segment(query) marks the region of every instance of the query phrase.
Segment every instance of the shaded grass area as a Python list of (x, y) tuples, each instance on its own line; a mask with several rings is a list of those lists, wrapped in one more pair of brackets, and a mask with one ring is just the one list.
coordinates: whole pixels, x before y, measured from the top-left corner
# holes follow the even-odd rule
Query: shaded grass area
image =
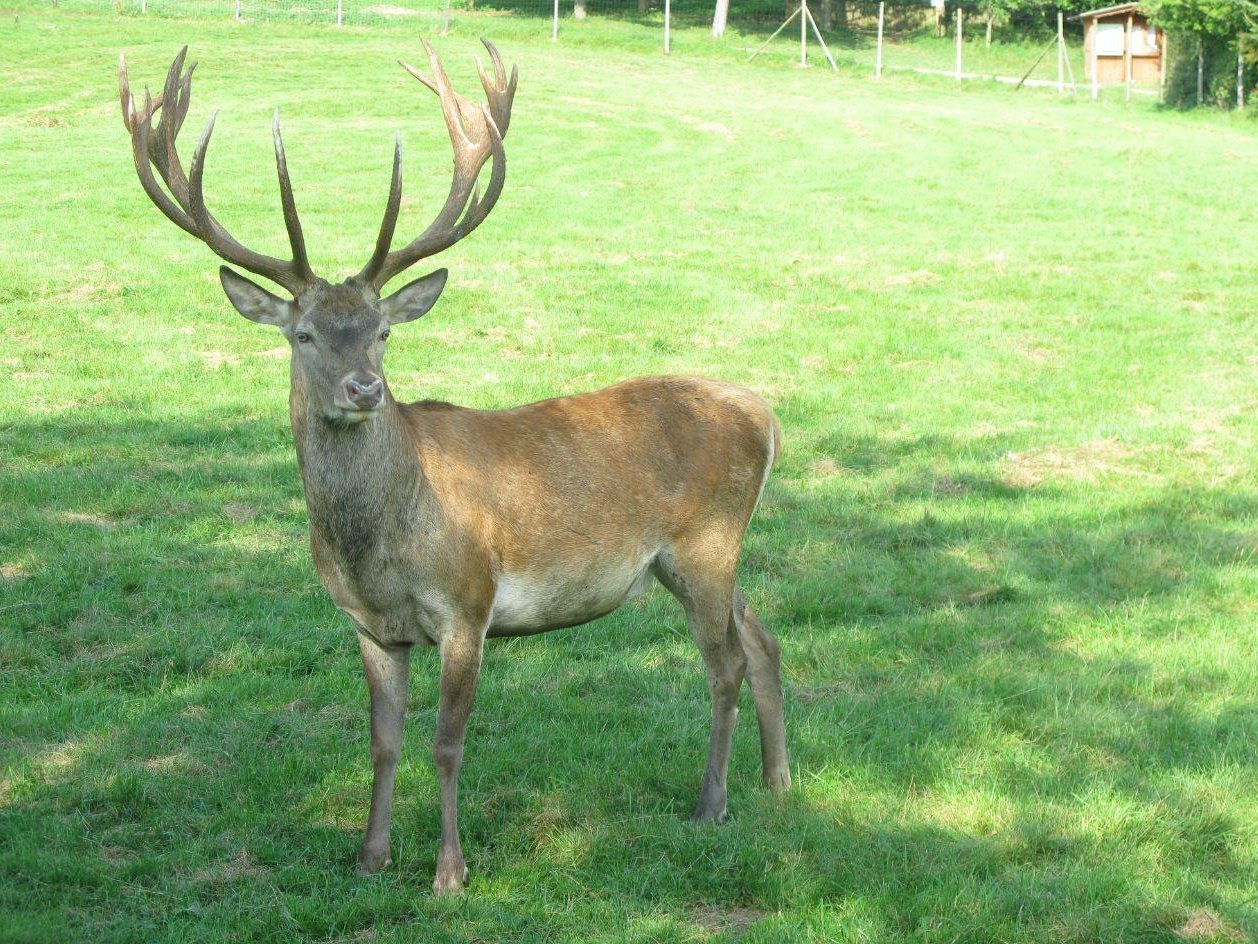
[[(592, 25), (570, 46), (490, 32), (524, 76), (511, 131), (508, 191), (486, 227), (448, 254), (453, 283), (430, 317), (395, 333), (387, 367), (398, 393), (497, 407), (662, 370), (726, 375), (765, 392), (781, 415), (788, 444), (747, 542), (743, 583), (784, 646), (794, 792), (779, 802), (761, 794), (749, 700), (731, 763), (731, 822), (716, 830), (687, 824), (706, 748), (707, 686), (679, 611), (661, 592), (587, 628), (490, 645), (463, 775), (463, 825), (473, 893), (454, 903), (430, 898), (438, 819), (428, 745), (434, 719), (435, 659), (418, 657), (397, 805), (393, 869), (368, 881), (352, 873), (369, 787), (364, 687), (351, 634), (317, 585), (286, 422), (283, 341), (233, 315), (220, 295), (209, 253), (162, 220), (135, 183), (112, 89), (117, 49), (153, 84), (189, 33), (201, 62), (187, 134), (222, 107), (206, 185), (215, 212), (246, 241), (274, 253), (283, 241), (267, 150), (270, 108), (282, 107), (291, 169), (317, 269), (353, 272), (367, 252), (384, 202), (392, 129), (405, 129), (408, 192), (400, 232), (423, 226), (443, 192), (448, 158), (433, 103), (395, 68), (399, 34), (23, 13), (0, 28), (17, 61), (1, 94), (0, 286), (8, 384), (0, 395), (5, 490), (0, 500), (0, 939), (115, 941), (1078, 941), (1241, 940), (1258, 932), (1253, 622), (1258, 505), (1253, 469), (1256, 245), (1231, 237), (1256, 221), (1242, 167), (1258, 158), (1253, 128), (1228, 120), (900, 80), (831, 82), (823, 74), (727, 61), (642, 58), (619, 25)], [(456, 82), (472, 88), (471, 36), (457, 31), (439, 46)]]

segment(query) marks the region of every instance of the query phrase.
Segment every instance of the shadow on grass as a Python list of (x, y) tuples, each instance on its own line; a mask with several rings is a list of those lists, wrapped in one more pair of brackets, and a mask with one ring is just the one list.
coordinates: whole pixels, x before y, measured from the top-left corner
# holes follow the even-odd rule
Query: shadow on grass
[(759, 794), (754, 728), (744, 717), (731, 770), (731, 822), (719, 830), (686, 824), (706, 750), (707, 687), (677, 607), (661, 593), (585, 629), (491, 645), (469, 739), (462, 791), (464, 842), (476, 876), (475, 896), (455, 906), (427, 898), (439, 823), (427, 749), (434, 719), (435, 656), (417, 654), (407, 751), (398, 786), (394, 872), (366, 882), (351, 872), (368, 793), (365, 696), (351, 632), (324, 596), (308, 558), (298, 479), (286, 429), (274, 422), (80, 419), (4, 429), (19, 456), (0, 533), (8, 556), (0, 596), (6, 688), (0, 816), (0, 901), (34, 940), (73, 927), (97, 940), (268, 937), (404, 939), (416, 920), (451, 939), (687, 941), (716, 929), (767, 940), (864, 932), (879, 939), (1147, 940), (1168, 937), (1195, 903), (1250, 931), (1258, 927), (1250, 902), (1229, 894), (1251, 875), (1229, 786), (1253, 775), (1258, 703), (1230, 695), (1227, 669), (1190, 644), (1226, 570), (1251, 550), (1235, 525), (1258, 514), (1258, 496), (1164, 487), (1087, 505), (1074, 488), (1016, 486), (998, 471), (1010, 442), (823, 436), (813, 453), (832, 464), (811, 477), (788, 463), (765, 499), (749, 540), (743, 581), (784, 643), (795, 792), (780, 800)]

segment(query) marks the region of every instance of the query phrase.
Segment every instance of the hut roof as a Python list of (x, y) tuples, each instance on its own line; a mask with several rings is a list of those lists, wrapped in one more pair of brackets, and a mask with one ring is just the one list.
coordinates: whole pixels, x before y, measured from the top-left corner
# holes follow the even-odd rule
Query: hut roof
[(1129, 2), (1096, 9), (1079, 13), (1070, 18), (1074, 20), (1094, 19), (1099, 17), (1123, 13), (1133, 12), (1141, 12), (1139, 3)]

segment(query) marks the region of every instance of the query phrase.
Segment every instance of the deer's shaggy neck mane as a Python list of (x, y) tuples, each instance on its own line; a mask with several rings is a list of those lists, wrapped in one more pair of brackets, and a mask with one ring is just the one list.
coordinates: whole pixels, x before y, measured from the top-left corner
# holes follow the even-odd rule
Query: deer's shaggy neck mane
[(415, 508), (424, 478), (418, 455), (406, 437), (406, 421), (386, 384), (385, 401), (378, 414), (363, 423), (339, 425), (328, 421), (305, 394), (295, 373), (290, 393), (290, 416), (311, 526), (331, 549), (351, 568), (382, 541), (387, 542), (390, 523), (406, 521)]

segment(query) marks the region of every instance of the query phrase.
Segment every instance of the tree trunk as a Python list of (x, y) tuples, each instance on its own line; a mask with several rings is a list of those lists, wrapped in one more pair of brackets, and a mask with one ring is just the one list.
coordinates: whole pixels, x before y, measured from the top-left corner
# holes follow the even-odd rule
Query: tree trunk
[(638, 0), (638, 13), (643, 14), (647, 13), (649, 8), (649, 0)]
[(586, 6), (586, 0), (574, 0), (573, 15), (574, 19), (581, 20), (585, 19), (587, 15)]
[(821, 0), (820, 15), (820, 20), (819, 24), (820, 28), (829, 31), (834, 29), (835, 13), (834, 0)]
[(716, 0), (712, 28), (712, 36), (719, 39), (723, 34), (725, 30), (727, 21), (729, 5), (729, 0)]
[(985, 43), (986, 47), (991, 47), (994, 17), (994, 12), (989, 11), (987, 15)]

